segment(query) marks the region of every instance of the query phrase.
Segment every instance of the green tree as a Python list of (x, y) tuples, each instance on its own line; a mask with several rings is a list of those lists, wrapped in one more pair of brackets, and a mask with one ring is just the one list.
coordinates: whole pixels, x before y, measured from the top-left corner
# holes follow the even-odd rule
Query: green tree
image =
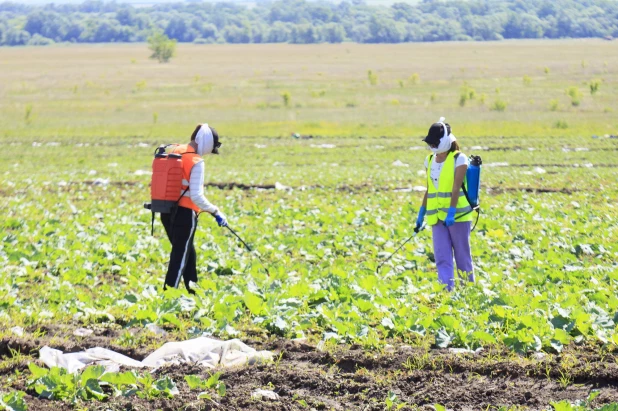
[(176, 40), (171, 40), (168, 36), (161, 32), (157, 32), (153, 34), (148, 38), (149, 49), (154, 53), (149, 58), (156, 59), (161, 63), (169, 62), (170, 59), (175, 55), (176, 45)]

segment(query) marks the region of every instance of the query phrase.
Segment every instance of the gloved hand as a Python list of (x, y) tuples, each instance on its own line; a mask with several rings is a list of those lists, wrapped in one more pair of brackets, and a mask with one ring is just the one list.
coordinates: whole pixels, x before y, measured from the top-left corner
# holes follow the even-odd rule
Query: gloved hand
[(213, 214), (215, 218), (217, 223), (218, 223), (219, 227), (226, 227), (228, 224), (227, 220), (225, 216), (221, 211), (218, 211), (214, 214)]
[(456, 207), (450, 207), (447, 213), (447, 216), (445, 220), (445, 225), (448, 227), (454, 225), (455, 221)]
[(426, 208), (425, 206), (421, 206), (417, 219), (416, 223), (415, 232), (418, 232), (421, 228), (423, 224), (424, 219), (426, 212)]

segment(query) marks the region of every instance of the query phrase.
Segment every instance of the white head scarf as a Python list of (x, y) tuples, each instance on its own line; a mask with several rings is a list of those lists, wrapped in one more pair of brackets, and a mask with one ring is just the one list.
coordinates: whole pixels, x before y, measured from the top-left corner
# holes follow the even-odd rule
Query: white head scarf
[(211, 154), (214, 147), (214, 138), (211, 130), (207, 123), (203, 123), (199, 129), (195, 139), (197, 146), (197, 154), (201, 156), (205, 154)]
[(440, 116), (438, 123), (442, 125), (444, 129), (444, 136), (440, 140), (440, 142), (437, 148), (430, 147), (431, 151), (435, 154), (445, 153), (449, 151), (453, 142), (456, 141), (456, 137), (452, 134), (453, 133), (449, 134), (448, 129), (445, 123), (445, 118)]

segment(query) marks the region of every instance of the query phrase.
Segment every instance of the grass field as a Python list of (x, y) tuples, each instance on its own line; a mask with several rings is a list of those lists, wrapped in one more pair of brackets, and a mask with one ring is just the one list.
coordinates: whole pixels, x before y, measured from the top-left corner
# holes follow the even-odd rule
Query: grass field
[[(599, 40), (571, 41), (406, 44), (398, 45), (245, 45), (179, 46), (176, 58), (170, 64), (160, 64), (148, 59), (148, 51), (145, 45), (106, 45), (39, 48), (5, 48), (0, 50), (0, 135), (54, 139), (58, 137), (185, 136), (193, 123), (205, 120), (217, 125), (225, 136), (286, 136), (294, 132), (335, 136), (415, 136), (426, 132), (428, 122), (446, 114), (460, 135), (485, 136), (589, 136), (593, 134), (618, 134), (617, 110), (618, 43)], [(573, 86), (581, 95), (578, 106), (573, 106), (566, 90)], [(601, 81), (599, 91), (592, 97), (588, 86), (593, 79)], [(463, 87), (476, 95), (460, 107)], [(507, 104), (504, 112), (492, 110), (497, 100)], [(371, 86), (368, 74), (369, 69), (376, 75), (376, 84)], [(286, 108), (282, 96), (286, 91), (291, 96)]]
[[(616, 43), (592, 41), (376, 46), (184, 46), (170, 65), (149, 62), (144, 45), (0, 49), (0, 208), (0, 405), (22, 392), (30, 410), (73, 409), (110, 409), (417, 410), (440, 404), (452, 409), (610, 410), (618, 400), (618, 217), (617, 139), (604, 135), (616, 133)], [(28, 368), (44, 345), (70, 352), (102, 345), (140, 360), (164, 342), (191, 338), (204, 333), (219, 338), (237, 337), (255, 347), (277, 353), (273, 363), (220, 371), (227, 393), (209, 392), (215, 402), (199, 398), (184, 379), (191, 373), (207, 380), (209, 372), (191, 363), (152, 371), (153, 380), (169, 378), (179, 390), (177, 394), (147, 390), (144, 382), (126, 384), (149, 395), (124, 397), (120, 386), (104, 385), (100, 393), (74, 383), (84, 394), (46, 382), (55, 399), (39, 399), (44, 378)], [(268, 277), (257, 261), (207, 215), (201, 217), (196, 239), (200, 280), (194, 297), (180, 291), (160, 292), (170, 248), (159, 221), (150, 236), (150, 215), (141, 205), (147, 199), (153, 148), (161, 142), (184, 142), (197, 122), (212, 122), (223, 136), (222, 155), (207, 159), (206, 196), (229, 216), (230, 223), (258, 252), (271, 272)], [(428, 153), (419, 138), (441, 114), (448, 117), (465, 153), (483, 156), (481, 219), (471, 238), (477, 281), (447, 293), (437, 283), (429, 229), (422, 232), (376, 274), (377, 264), (411, 234), (425, 183), (423, 160)], [(273, 403), (250, 398), (256, 388), (273, 389), (281, 398)], [(565, 90), (578, 85), (581, 103), (575, 108)], [(594, 96), (585, 83), (595, 78), (604, 80)], [(508, 103), (505, 111), (490, 110), (497, 97)], [(76, 338), (74, 331), (84, 326), (94, 333)], [(379, 76), (376, 86), (369, 83), (368, 69)], [(165, 335), (153, 334), (150, 323), (167, 331)], [(459, 104), (465, 80), (467, 97), (464, 107)], [(285, 107), (281, 93), (290, 92), (290, 107)], [(294, 131), (314, 138), (291, 138)], [(548, 107), (553, 99), (559, 100), (555, 112)], [(142, 382), (152, 375), (140, 370)], [(448, 67), (439, 62), (450, 55)]]

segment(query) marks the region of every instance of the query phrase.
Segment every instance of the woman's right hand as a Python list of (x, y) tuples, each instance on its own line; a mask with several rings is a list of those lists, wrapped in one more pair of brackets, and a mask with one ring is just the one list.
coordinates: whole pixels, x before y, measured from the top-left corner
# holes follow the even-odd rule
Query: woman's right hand
[(218, 211), (214, 214), (213, 214), (216, 220), (216, 221), (220, 227), (226, 227), (228, 224), (226, 217), (221, 211), (217, 210)]

